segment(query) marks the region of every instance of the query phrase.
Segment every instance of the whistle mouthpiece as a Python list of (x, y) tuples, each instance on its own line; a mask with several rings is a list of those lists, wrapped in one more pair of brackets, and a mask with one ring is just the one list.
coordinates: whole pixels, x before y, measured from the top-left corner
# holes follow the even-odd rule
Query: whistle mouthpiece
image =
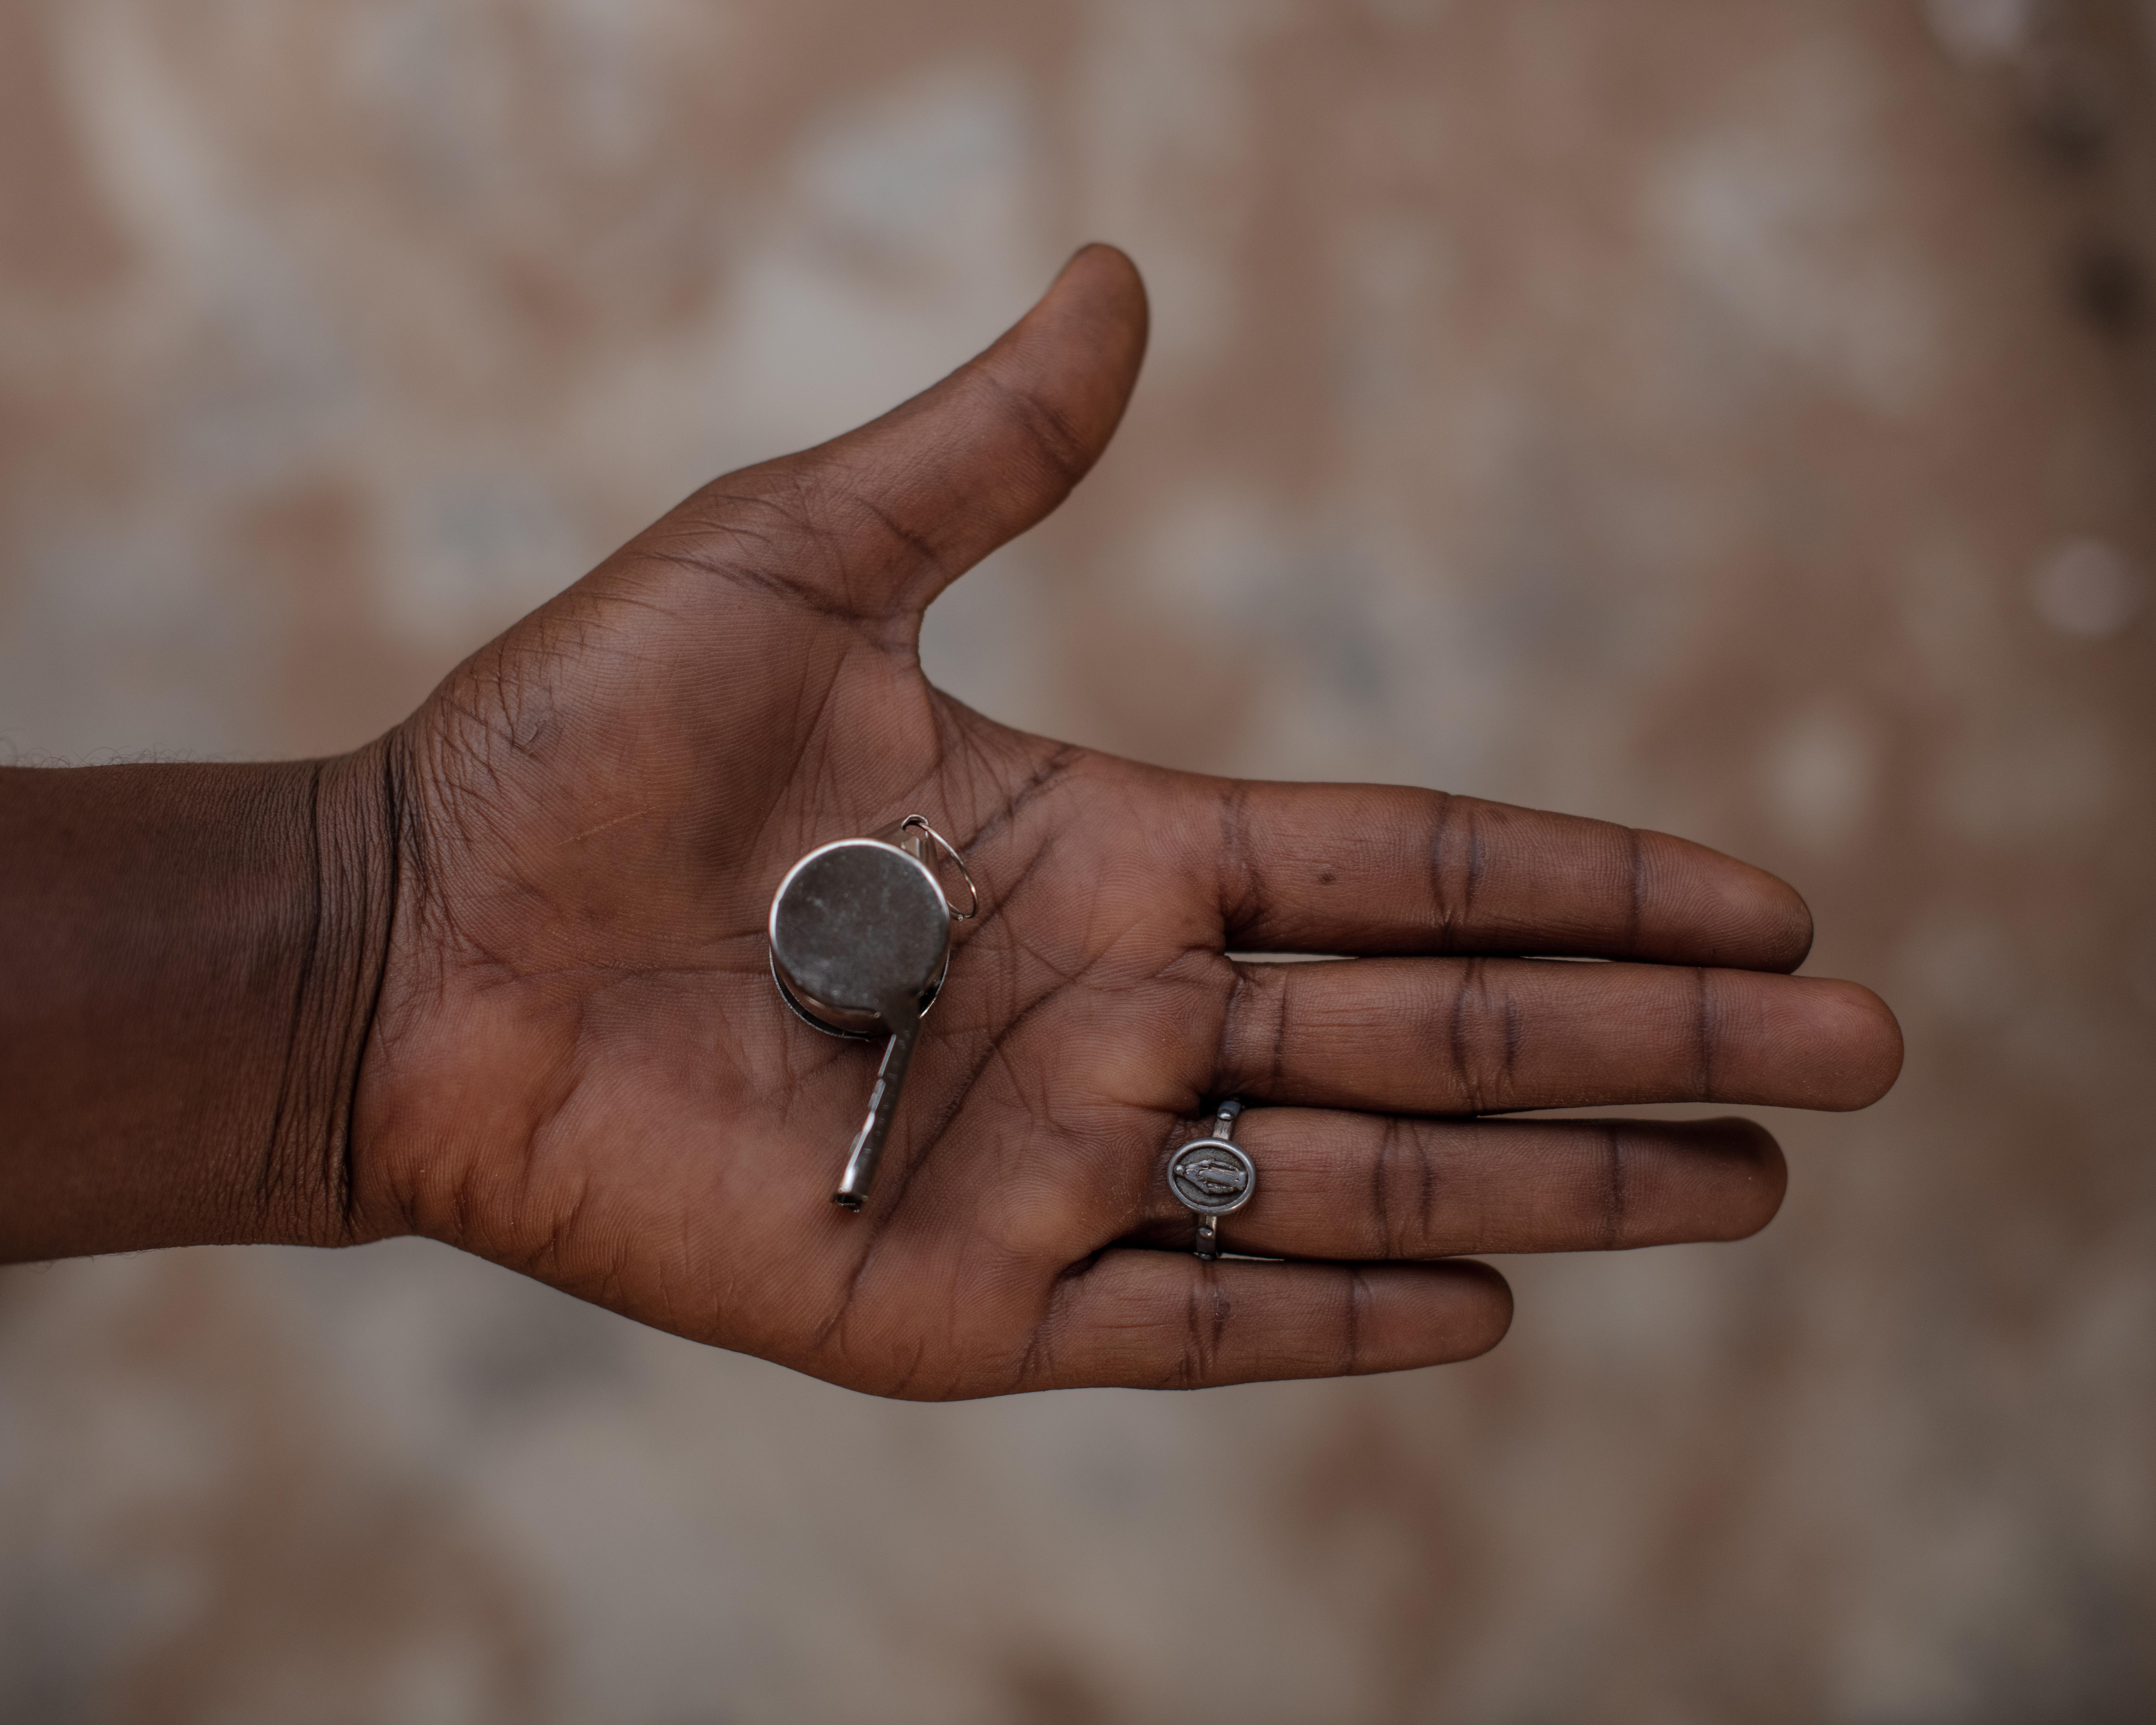
[(837, 1189), (832, 1194), (832, 1202), (850, 1212), (859, 1213), (869, 1195), (881, 1147), (879, 1137), (872, 1142), (873, 1124), (857, 1135)]
[(867, 1197), (892, 1122), (896, 1104), (918, 1034), (920, 1019), (903, 1001), (895, 1001), (886, 1009), (893, 1026), (871, 1094), (865, 1119), (853, 1140), (842, 1177), (834, 1194), (834, 1201), (850, 1211), (859, 1212)]

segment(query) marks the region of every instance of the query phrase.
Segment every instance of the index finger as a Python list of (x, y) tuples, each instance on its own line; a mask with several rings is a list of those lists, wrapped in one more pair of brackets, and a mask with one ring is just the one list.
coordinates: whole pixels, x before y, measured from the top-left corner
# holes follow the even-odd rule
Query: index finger
[(1794, 971), (1810, 950), (1810, 911), (1795, 890), (1768, 872), (1680, 837), (1403, 786), (1297, 784), (1224, 780), (1204, 782), (1217, 793), (1219, 900), (1231, 950), (1347, 955), (1448, 953), (1598, 957), (1773, 971)]

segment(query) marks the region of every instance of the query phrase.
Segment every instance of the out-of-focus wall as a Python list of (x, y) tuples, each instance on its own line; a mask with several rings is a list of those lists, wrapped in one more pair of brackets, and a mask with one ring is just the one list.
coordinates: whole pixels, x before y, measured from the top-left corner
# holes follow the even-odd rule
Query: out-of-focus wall
[(1082, 239), (1125, 244), (1153, 288), (1155, 348), (1121, 442), (1061, 517), (967, 580), (931, 618), (932, 673), (1006, 720), (1173, 763), (1270, 775), (1409, 780), (1681, 830), (1785, 872), (1819, 914), (1816, 969), (1878, 985), (1909, 1033), (1902, 1086), (1862, 1117), (1775, 1119), (1794, 1165), (1784, 1215), (1749, 1244), (1506, 1265), (1521, 1294), (1512, 1337), (1486, 1361), (1394, 1378), (1164, 1396), (1090, 1392), (951, 1409), (886, 1405), (659, 1336), (435, 1246), (162, 1254), (0, 1274), (0, 1717), (32, 1725), (1101, 1722), (2099, 1722), (2156, 1712), (2156, 1190), (2148, 1091), (2156, 1014), (2148, 565), (2156, 556), (2156, 110), (2151, 18), (2128, 0), (0, 0), (0, 737), (20, 760), (291, 754), (346, 747), (393, 722), (457, 658), (714, 471), (834, 432), (920, 387), (996, 332)]

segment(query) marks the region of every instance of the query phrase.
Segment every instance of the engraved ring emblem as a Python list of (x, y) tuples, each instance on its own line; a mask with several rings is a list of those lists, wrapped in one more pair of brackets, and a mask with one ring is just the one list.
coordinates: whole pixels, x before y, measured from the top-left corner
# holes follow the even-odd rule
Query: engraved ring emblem
[(1219, 1256), (1218, 1219), (1246, 1204), (1255, 1190), (1257, 1170), (1248, 1155), (1231, 1137), (1243, 1105), (1233, 1099), (1220, 1105), (1210, 1135), (1184, 1145), (1176, 1152), (1168, 1166), (1168, 1181), (1176, 1199), (1199, 1217), (1195, 1255), (1208, 1260)]

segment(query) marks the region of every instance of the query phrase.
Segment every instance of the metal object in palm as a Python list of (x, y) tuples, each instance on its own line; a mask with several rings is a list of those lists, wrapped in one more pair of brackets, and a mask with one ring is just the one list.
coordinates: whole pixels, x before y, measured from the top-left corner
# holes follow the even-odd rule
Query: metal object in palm
[[(919, 815), (910, 815), (897, 825), (870, 836), (835, 841), (813, 850), (792, 867), (774, 895), (769, 917), (770, 963), (781, 997), (798, 1016), (826, 1034), (860, 1039), (888, 1038), (864, 1122), (854, 1137), (833, 1202), (857, 1212), (868, 1196), (923, 1017), (939, 995), (948, 971), (953, 922), (969, 920), (978, 910), (978, 893), (958, 851)], [(936, 868), (938, 859), (947, 859), (965, 881), (969, 905), (962, 911), (947, 901)]]

